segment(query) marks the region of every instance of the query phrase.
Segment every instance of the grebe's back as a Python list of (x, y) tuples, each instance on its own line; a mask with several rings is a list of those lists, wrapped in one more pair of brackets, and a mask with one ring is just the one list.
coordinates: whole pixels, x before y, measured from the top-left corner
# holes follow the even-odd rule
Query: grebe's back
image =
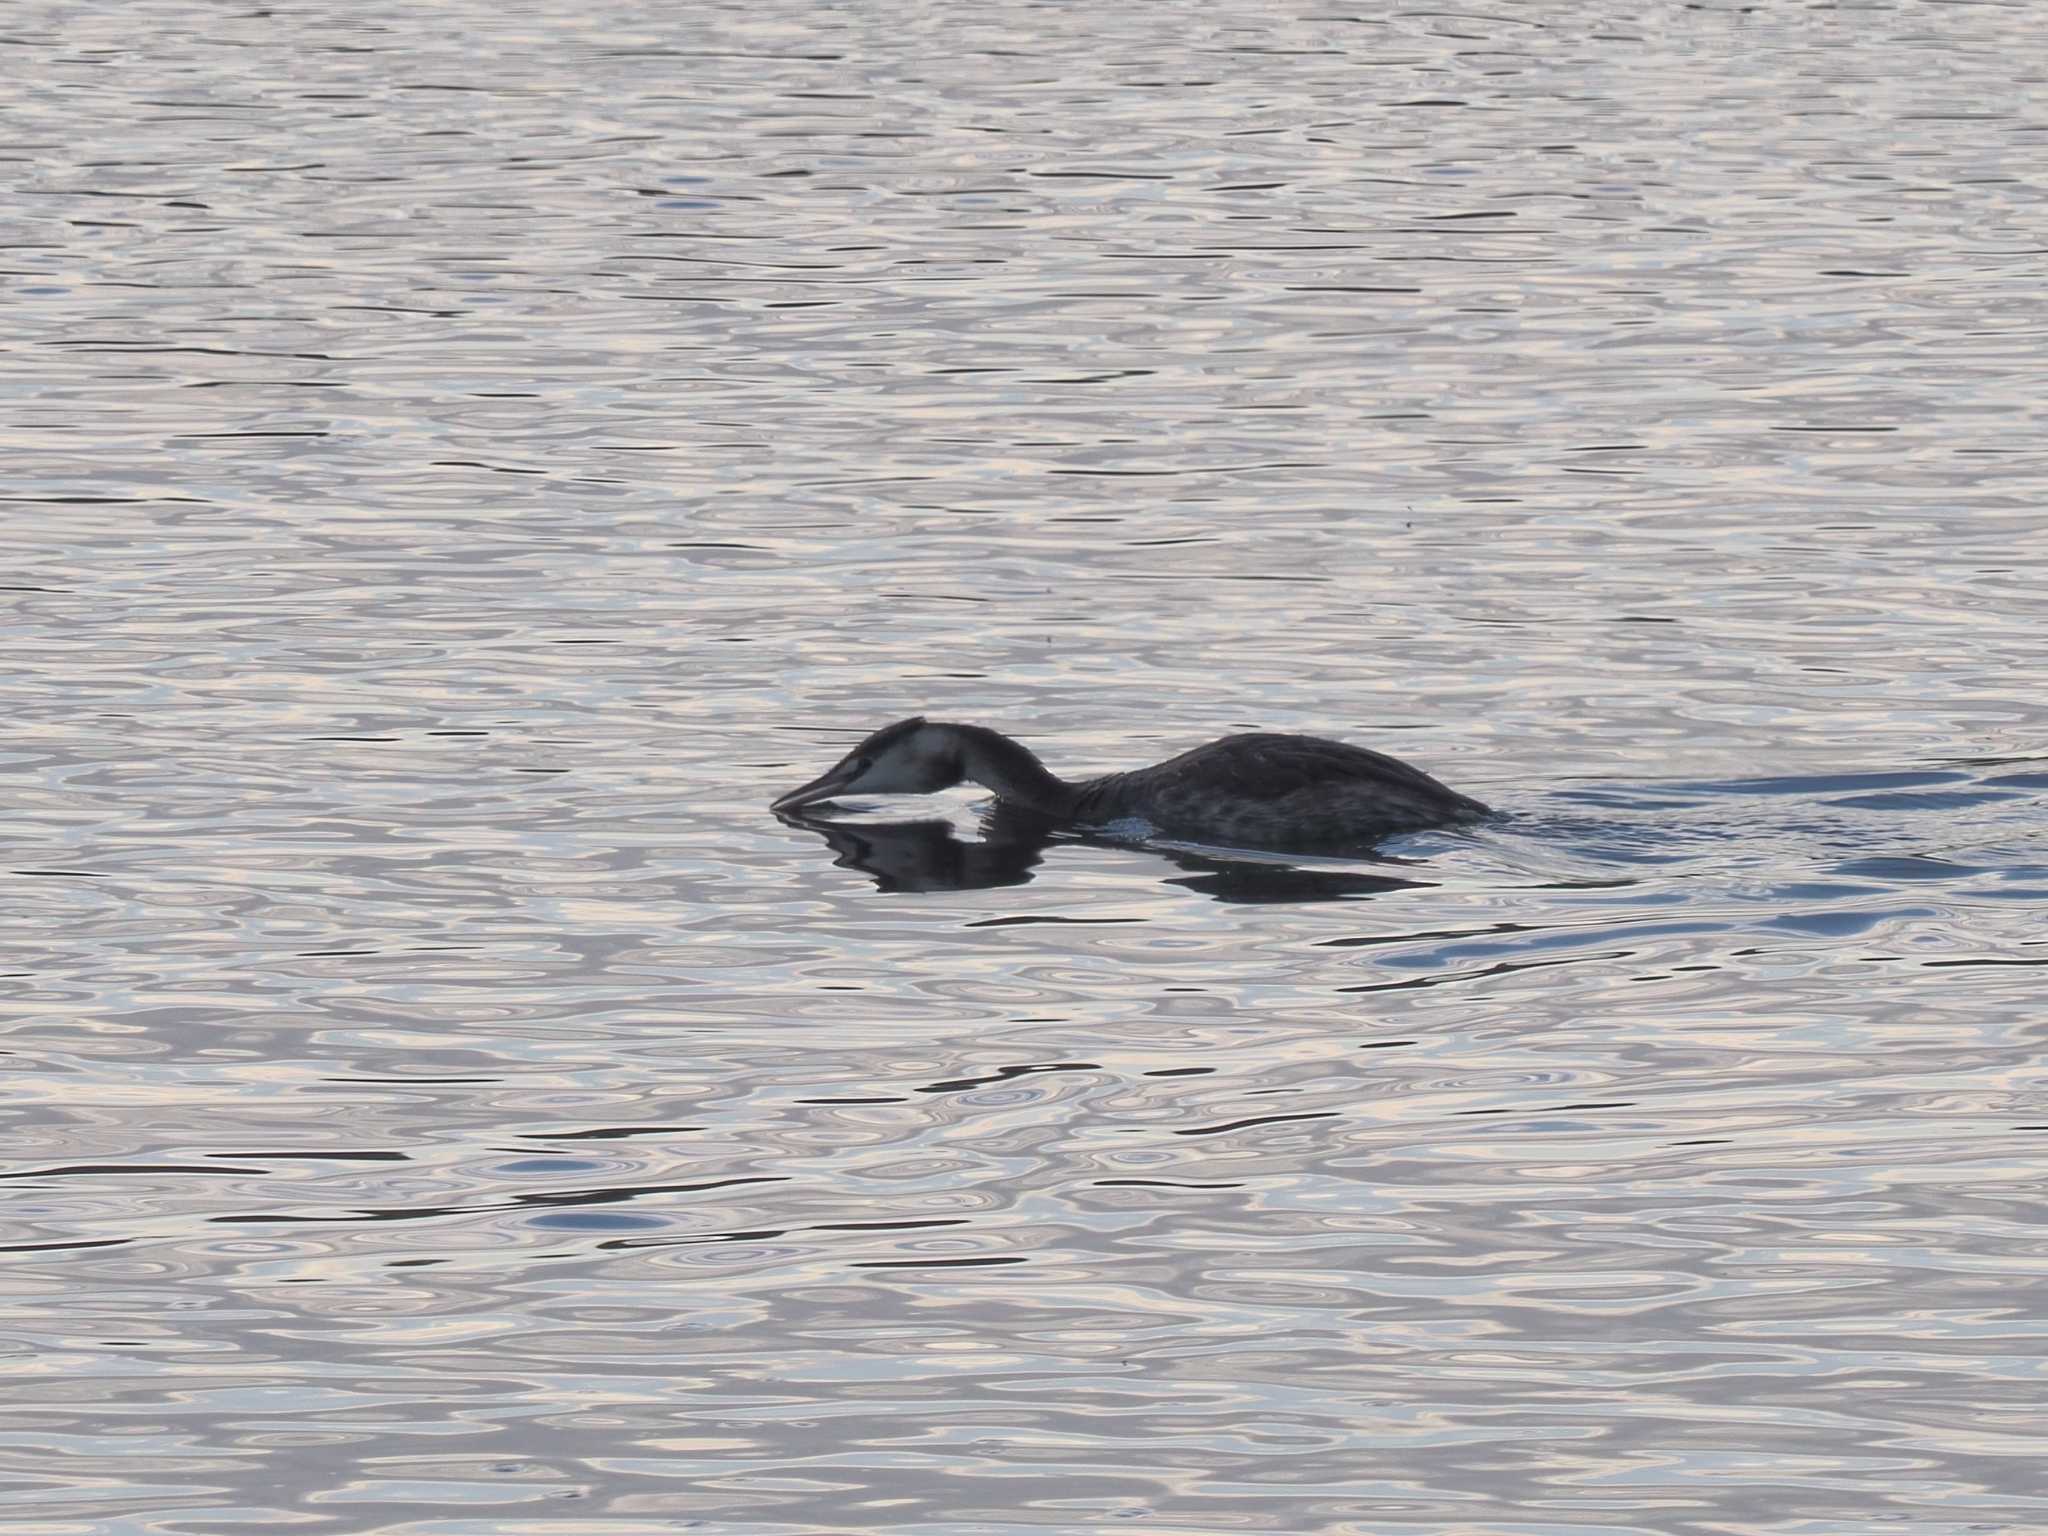
[(1253, 846), (1325, 847), (1353, 844), (1399, 833), (1477, 819), (1487, 813), (1486, 805), (1452, 790), (1422, 770), (1389, 755), (1342, 742), (1305, 735), (1254, 733), (1225, 737), (1148, 768), (1106, 776), (1083, 785), (1076, 818), (1091, 824), (1136, 817), (1170, 836)]

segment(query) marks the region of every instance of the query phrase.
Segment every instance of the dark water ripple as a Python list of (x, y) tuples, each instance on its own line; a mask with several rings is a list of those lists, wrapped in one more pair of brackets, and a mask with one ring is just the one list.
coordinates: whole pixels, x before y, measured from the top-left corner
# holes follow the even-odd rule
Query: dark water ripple
[[(60, 7), (32, 0), (6, 17), (4, 254), (0, 922), (0, 1524), (101, 1536), (330, 1522), (375, 1531), (1178, 1532), (2023, 1532), (2041, 1528), (2044, 820), (2041, 136), (2032, 16), (2022, 8), (1294, 13), (1240, 6), (1070, 12), (994, 7)], [(1389, 746), (1503, 808), (1499, 821), (1340, 864), (999, 835), (964, 798), (821, 833), (762, 809), (863, 729), (915, 709), (1008, 726), (1074, 768), (1143, 762), (1234, 727), (1320, 730)]]

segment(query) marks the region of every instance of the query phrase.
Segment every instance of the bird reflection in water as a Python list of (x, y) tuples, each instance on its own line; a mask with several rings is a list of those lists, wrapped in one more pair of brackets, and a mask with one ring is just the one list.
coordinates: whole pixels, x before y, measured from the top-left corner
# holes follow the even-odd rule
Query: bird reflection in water
[[(982, 889), (1028, 883), (1052, 846), (1078, 843), (1128, 849), (1134, 846), (1107, 838), (1078, 835), (1048, 819), (1017, 813), (999, 804), (982, 817), (979, 839), (962, 838), (954, 822), (941, 818), (904, 821), (830, 820), (792, 811), (777, 813), (783, 824), (817, 834), (835, 854), (834, 866), (861, 871), (884, 893)], [(1406, 860), (1359, 856), (1343, 866), (1323, 867), (1147, 843), (1144, 847), (1188, 872), (1167, 882), (1230, 903), (1291, 903), (1353, 899), (1435, 883), (1358, 869), (1357, 863), (1369, 862), (1393, 868), (1414, 867)]]

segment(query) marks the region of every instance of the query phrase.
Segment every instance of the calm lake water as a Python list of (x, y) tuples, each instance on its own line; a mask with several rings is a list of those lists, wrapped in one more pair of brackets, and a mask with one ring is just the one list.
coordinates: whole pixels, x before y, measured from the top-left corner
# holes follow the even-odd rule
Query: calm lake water
[[(316, 1530), (448, 1536), (632, 1536), (633, 1532), (1515, 1536), (2037, 1532), (2047, 1527), (2048, 399), (2048, 59), (2037, 5), (1488, 6), (1455, 10), (1266, 5), (63, 4), (25, 0), (1, 16), (4, 908), (0, 1174), (0, 1525), (41, 1536)], [(1138, 765), (1235, 728), (1310, 730), (1397, 751), (1504, 814), (1347, 863), (1253, 863), (1185, 850), (980, 835), (975, 796), (886, 804), (829, 833), (779, 824), (764, 807), (875, 726), (915, 711), (1009, 728), (1069, 772)]]

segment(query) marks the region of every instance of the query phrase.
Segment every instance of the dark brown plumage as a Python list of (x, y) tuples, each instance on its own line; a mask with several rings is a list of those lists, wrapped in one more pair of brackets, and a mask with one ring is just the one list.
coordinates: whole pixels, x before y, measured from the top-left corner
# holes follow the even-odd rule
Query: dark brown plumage
[(1077, 819), (1103, 823), (1131, 816), (1148, 822), (1169, 836), (1259, 845), (1281, 836), (1297, 846), (1333, 845), (1478, 818), (1488, 807), (1452, 790), (1421, 770), (1383, 753), (1337, 741), (1302, 735), (1254, 733), (1224, 737), (1147, 769), (1105, 776), (1082, 785)]

